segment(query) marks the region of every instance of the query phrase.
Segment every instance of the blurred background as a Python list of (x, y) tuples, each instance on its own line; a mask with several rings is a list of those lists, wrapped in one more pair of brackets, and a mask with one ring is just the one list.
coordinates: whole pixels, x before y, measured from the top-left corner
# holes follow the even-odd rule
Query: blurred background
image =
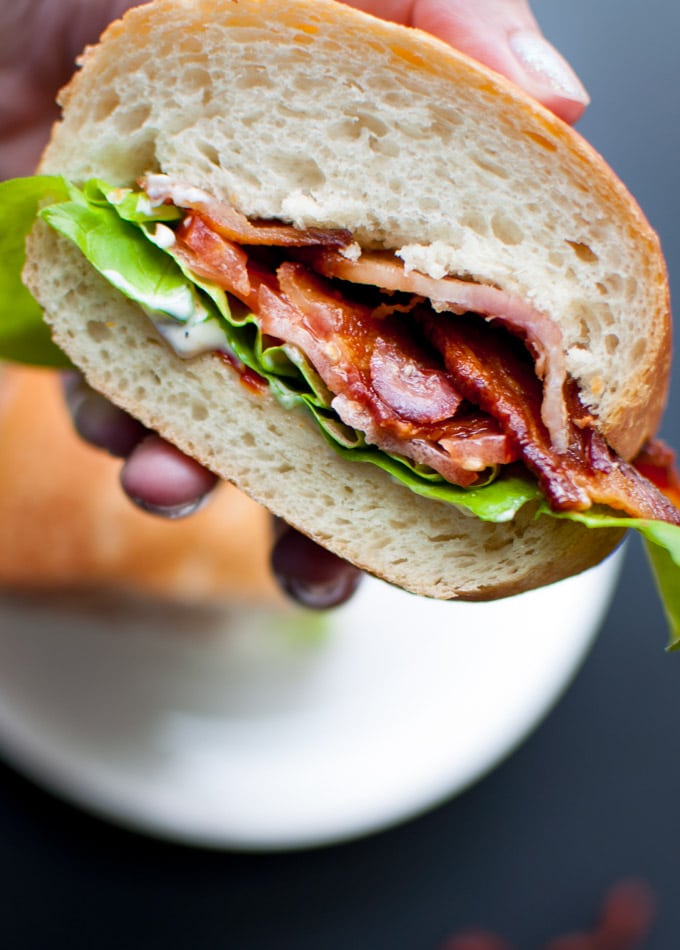
[[(491, 774), (453, 800), (397, 828), (355, 842), (294, 853), (256, 855), (202, 851), (155, 841), (105, 824), (53, 798), (5, 765), (0, 765), (0, 942), (9, 947), (221, 947), (250, 948), (436, 950), (452, 935), (475, 925), (494, 931), (522, 950), (542, 947), (553, 935), (590, 928), (605, 892), (620, 879), (635, 877), (646, 881), (658, 900), (655, 924), (644, 946), (653, 950), (667, 950), (678, 945), (680, 906), (676, 896), (680, 857), (677, 803), (680, 792), (680, 758), (676, 751), (680, 704), (680, 656), (665, 653), (666, 626), (639, 543), (630, 542), (619, 589), (596, 643), (567, 693), (521, 748)], [(628, 184), (662, 238), (675, 291), (680, 279), (679, 156), (680, 152), (680, 6), (665, 0), (535, 0), (532, 7), (547, 36), (571, 60), (593, 100), (579, 128)], [(680, 352), (662, 437), (680, 447)]]

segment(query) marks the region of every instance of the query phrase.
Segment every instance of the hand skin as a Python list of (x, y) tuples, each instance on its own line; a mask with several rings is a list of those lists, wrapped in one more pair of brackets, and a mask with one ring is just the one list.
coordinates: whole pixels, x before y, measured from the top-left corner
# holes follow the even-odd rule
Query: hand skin
[[(14, 0), (0, 4), (0, 179), (33, 173), (58, 111), (54, 101), (55, 93), (70, 77), (76, 57), (87, 43), (95, 42), (104, 27), (133, 4), (125, 0)], [(587, 93), (567, 62), (544, 38), (525, 0), (361, 0), (347, 4), (379, 17), (423, 29), (513, 80), (567, 122), (576, 122), (589, 102)], [(71, 376), (65, 382), (66, 397), (77, 429), (86, 440), (125, 459), (121, 474), (121, 486), (135, 504), (165, 517), (183, 517), (201, 508), (217, 478), (86, 387), (81, 379)], [(279, 522), (272, 554), (272, 568), (282, 588), (294, 599), (313, 608), (326, 608), (346, 601), (356, 589), (361, 574), (354, 568)]]

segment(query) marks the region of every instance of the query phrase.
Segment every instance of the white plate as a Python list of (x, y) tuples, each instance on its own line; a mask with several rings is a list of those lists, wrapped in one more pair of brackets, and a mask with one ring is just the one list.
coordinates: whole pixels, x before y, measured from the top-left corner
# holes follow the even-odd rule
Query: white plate
[(326, 844), (390, 826), (449, 798), (488, 771), (535, 726), (568, 683), (597, 631), (617, 577), (621, 554), (596, 569), (546, 589), (491, 604), (440, 603), (415, 598), (375, 581), (367, 581), (353, 602), (329, 615), (157, 610), (144, 603), (30, 601), (12, 596), (0, 600), (0, 747), (7, 759), (38, 782), (87, 809), (123, 825), (188, 844), (245, 849), (277, 849)]

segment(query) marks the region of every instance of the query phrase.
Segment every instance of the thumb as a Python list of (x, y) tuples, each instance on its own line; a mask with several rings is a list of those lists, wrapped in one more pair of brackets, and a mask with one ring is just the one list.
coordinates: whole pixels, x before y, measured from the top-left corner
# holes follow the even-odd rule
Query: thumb
[(381, 17), (419, 28), (443, 40), (452, 46), (507, 77), (568, 123), (577, 122), (590, 100), (585, 88), (567, 61), (543, 35), (526, 0), (476, 0), (475, 4), (466, 0), (362, 0), (349, 0), (351, 5)]

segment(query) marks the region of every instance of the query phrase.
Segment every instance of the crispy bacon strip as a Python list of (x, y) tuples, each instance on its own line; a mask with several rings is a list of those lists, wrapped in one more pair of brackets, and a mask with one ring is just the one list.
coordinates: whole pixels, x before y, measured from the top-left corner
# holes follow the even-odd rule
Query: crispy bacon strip
[[(554, 510), (584, 510), (597, 502), (636, 516), (680, 523), (680, 512), (631, 465), (623, 462), (611, 450), (581, 406), (574, 387), (565, 386), (565, 406), (569, 412), (567, 451), (558, 453), (541, 413), (542, 389), (524, 345), (508, 332), (473, 315), (455, 316), (416, 306), (408, 319), (422, 327), (426, 337), (442, 357), (447, 371), (405, 330), (395, 314), (376, 320), (372, 307), (345, 299), (330, 283), (299, 262), (282, 262), (275, 272), (254, 259), (246, 249), (216, 233), (210, 220), (194, 212), (178, 227), (176, 251), (199, 274), (217, 282), (259, 315), (262, 332), (300, 347), (335, 396), (333, 405), (342, 420), (365, 433), (367, 439), (385, 450), (430, 466), (455, 484), (470, 485), (488, 465), (507, 464), (520, 457), (535, 474)], [(462, 398), (480, 410), (461, 418)]]
[[(430, 358), (395, 321), (373, 321), (370, 308), (355, 303), (349, 304), (323, 280), (299, 264), (287, 263), (278, 268), (279, 283), (287, 301), (302, 314), (307, 327), (316, 340), (326, 340), (325, 353), (320, 357), (302, 344), (324, 381), (337, 396), (331, 405), (345, 423), (363, 432), (368, 441), (389, 452), (405, 455), (414, 461), (429, 466), (455, 484), (469, 486), (477, 480), (477, 473), (493, 465), (516, 459), (507, 439), (492, 420), (481, 420), (478, 413), (469, 426), (453, 418), (462, 400), (441, 369), (432, 365)], [(476, 425), (475, 441), (465, 442), (471, 433), (471, 425)], [(278, 325), (270, 329), (277, 336), (287, 329)], [(263, 327), (267, 333), (268, 317), (265, 313)], [(447, 447), (455, 444), (453, 452)]]
[(591, 504), (587, 493), (576, 483), (566, 465), (566, 459), (552, 448), (549, 434), (540, 416), (541, 391), (539, 382), (528, 360), (523, 358), (511, 336), (503, 339), (500, 330), (493, 332), (480, 321), (468, 316), (463, 320), (441, 316), (433, 317), (422, 310), (417, 318), (428, 337), (442, 355), (445, 363), (466, 399), (498, 420), (501, 427), (517, 446), (526, 464), (537, 476), (544, 491), (557, 510), (584, 510)]
[(176, 242), (172, 251), (199, 277), (209, 280), (229, 290), (246, 303), (252, 290), (248, 273), (248, 256), (245, 250), (237, 244), (223, 239), (208, 226), (200, 215), (189, 214), (183, 220), (176, 232)]
[(435, 311), (462, 314), (468, 312), (498, 321), (526, 341), (535, 358), (535, 372), (543, 381), (542, 417), (556, 451), (565, 451), (567, 446), (567, 413), (563, 395), (566, 373), (560, 329), (552, 320), (519, 298), (491, 286), (450, 277), (436, 279), (415, 271), (407, 272), (403, 264), (392, 253), (364, 252), (358, 260), (351, 260), (334, 250), (318, 248), (305, 255), (317, 271), (329, 277), (417, 295), (430, 300)]
[(680, 509), (680, 475), (677, 470), (675, 453), (659, 439), (652, 439), (644, 446), (632, 463), (642, 476), (653, 482), (676, 507)]
[(245, 250), (215, 234), (203, 217), (195, 213), (186, 218), (177, 230), (175, 250), (196, 273), (221, 285), (259, 315), (263, 332), (300, 347), (331, 391), (339, 396), (334, 408), (345, 423), (361, 430), (372, 444), (430, 466), (453, 483), (468, 486), (478, 479), (478, 473), (493, 465), (514, 461), (518, 456), (495, 422), (476, 413), (463, 424), (454, 418), (462, 399), (444, 371), (413, 342), (394, 319), (374, 320), (370, 307), (348, 302), (325, 281), (298, 263), (283, 263), (275, 274), (252, 259)]
[(491, 466), (508, 464), (517, 460), (518, 456), (507, 437), (500, 431), (494, 419), (473, 410), (464, 417), (449, 420), (441, 427), (409, 427), (408, 437), (390, 428), (378, 425), (374, 417), (363, 404), (340, 394), (333, 399), (332, 406), (345, 423), (363, 433), (368, 443), (377, 445), (384, 451), (409, 458), (413, 462), (426, 466), (438, 472), (450, 483), (468, 488), (479, 480), (479, 474)]
[(413, 422), (425, 424), (439, 422), (454, 416), (460, 405), (462, 398), (443, 371), (430, 365), (425, 357), (420, 358), (412, 346), (406, 347), (396, 334), (391, 334), (391, 339), (378, 335), (375, 339), (370, 355), (369, 370), (371, 385), (378, 396), (401, 416)]
[(603, 504), (635, 517), (657, 519), (680, 524), (680, 512), (630, 464), (624, 462), (614, 454), (581, 407), (574, 386), (567, 391), (570, 404), (569, 449), (563, 456), (556, 453), (540, 416), (540, 388), (528, 362), (513, 343), (478, 320), (435, 317), (423, 312), (418, 318), (426, 333), (439, 350), (459, 389), (467, 399), (497, 419), (503, 431), (516, 442), (524, 462), (536, 476), (553, 509), (558, 511), (585, 510), (593, 504)]
[(277, 270), (280, 288), (288, 302), (302, 315), (304, 327), (323, 347), (322, 365), (316, 367), (333, 393), (345, 392), (355, 398), (376, 402), (368, 392), (369, 388), (379, 399), (381, 413), (386, 407), (391, 417), (395, 413), (408, 422), (429, 424), (453, 417), (462, 400), (442, 368), (434, 365), (431, 358), (402, 331), (399, 324), (391, 320), (377, 322), (371, 318), (371, 309), (360, 304), (347, 302), (325, 281), (300, 264), (284, 263)]

